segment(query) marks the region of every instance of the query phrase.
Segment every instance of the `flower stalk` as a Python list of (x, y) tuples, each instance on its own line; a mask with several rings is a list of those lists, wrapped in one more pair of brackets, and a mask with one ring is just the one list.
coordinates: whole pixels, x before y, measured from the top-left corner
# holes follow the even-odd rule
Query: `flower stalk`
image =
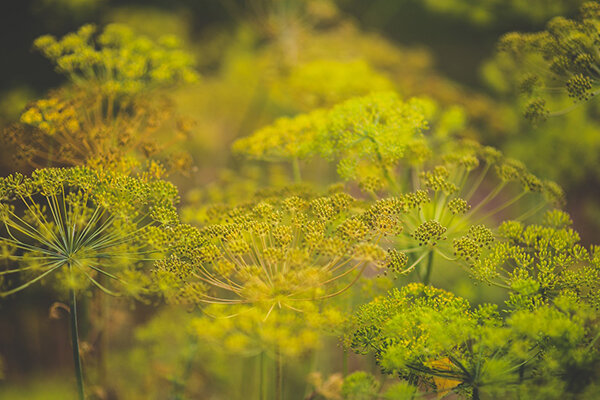
[[(70, 299), (69, 303), (70, 311), (70, 318), (71, 338), (75, 373), (78, 390), (78, 396), (80, 400), (85, 400), (85, 393), (84, 388), (83, 373), (80, 354), (79, 340), (77, 316), (77, 303), (75, 291), (70, 288), (69, 293)], [(70, 270), (71, 266), (69, 266)]]

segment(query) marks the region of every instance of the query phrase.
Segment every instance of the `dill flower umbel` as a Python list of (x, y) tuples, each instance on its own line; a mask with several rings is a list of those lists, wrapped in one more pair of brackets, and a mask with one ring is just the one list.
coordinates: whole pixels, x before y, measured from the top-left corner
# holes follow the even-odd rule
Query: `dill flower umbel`
[[(86, 25), (60, 39), (44, 35), (35, 41), (35, 47), (56, 64), (58, 71), (68, 76), (70, 84), (29, 105), (20, 116), (20, 121), (10, 126), (4, 131), (3, 140), (15, 150), (14, 157), (34, 167), (83, 165), (92, 159), (101, 159), (108, 163), (133, 154), (142, 158), (155, 157), (174, 143), (186, 137), (191, 125), (175, 115), (172, 101), (163, 94), (157, 95), (155, 90), (184, 82), (188, 83), (197, 80), (192, 57), (181, 50), (175, 38), (168, 37), (155, 42), (145, 37), (136, 35), (128, 27), (113, 24), (107, 26), (101, 34), (95, 35), (95, 26)], [(157, 136), (161, 127), (167, 127), (175, 133), (169, 140), (159, 140)], [(171, 164), (184, 166), (183, 156), (170, 151)]]
[[(0, 197), (2, 224), (1, 242), (10, 265), (17, 263), (17, 268), (0, 271), (3, 276), (20, 273), (27, 281), (2, 292), (3, 296), (18, 292), (36, 282), (52, 280), (57, 288), (77, 291), (92, 286), (111, 294), (121, 292), (136, 296), (143, 294), (148, 280), (139, 268), (160, 249), (154, 246), (158, 227), (166, 227), (178, 221), (173, 207), (178, 195), (176, 189), (166, 182), (146, 176), (141, 179), (109, 171), (101, 171), (83, 167), (67, 169), (48, 169), (36, 170), (30, 177), (14, 174), (0, 180)], [(108, 287), (100, 283), (100, 275), (109, 283)]]
[[(571, 393), (580, 391), (591, 382), (590, 368), (600, 362), (600, 356), (594, 344), (598, 336), (597, 314), (594, 309), (567, 294), (558, 296), (553, 304), (544, 304), (532, 309), (522, 309), (512, 312), (502, 319), (496, 305), (484, 304), (475, 309), (465, 300), (443, 290), (420, 284), (411, 284), (375, 299), (358, 310), (353, 319), (353, 329), (346, 339), (346, 344), (359, 354), (373, 353), (386, 374), (397, 375), (424, 388), (443, 394), (453, 391), (461, 398), (479, 399), (482, 394), (508, 396), (529, 393), (533, 399), (543, 385), (552, 384), (552, 398), (563, 398)], [(581, 372), (581, 386), (577, 388), (579, 378), (567, 372), (571, 367)]]
[(387, 171), (404, 156), (410, 147), (420, 147), (422, 131), (428, 127), (426, 117), (433, 104), (425, 99), (412, 99), (404, 103), (394, 92), (380, 92), (361, 97), (352, 98), (327, 110), (318, 109), (309, 113), (277, 120), (273, 125), (262, 128), (250, 136), (236, 141), (233, 146), (233, 151), (254, 159), (270, 161), (290, 161), (296, 163), (300, 160), (316, 157), (322, 157), (336, 161), (339, 174), (344, 179), (355, 179), (359, 176), (361, 167), (372, 168), (373, 164), (382, 170)]
[(146, 37), (136, 35), (129, 27), (119, 24), (108, 24), (100, 34), (96, 35), (96, 27), (92, 25), (84, 25), (75, 33), (71, 33), (58, 40), (50, 35), (40, 36), (33, 45), (55, 64), (58, 71), (67, 75), (75, 85), (95, 85), (85, 90), (100, 90), (104, 95), (117, 97), (130, 95), (159, 86), (169, 85), (181, 82), (193, 82), (199, 78), (193, 68), (194, 62), (191, 56), (181, 50), (178, 38), (171, 36), (164, 36), (157, 43)]
[[(161, 230), (177, 223), (177, 216), (174, 207), (178, 193), (172, 185), (147, 174), (134, 177), (107, 170), (95, 170), (85, 167), (36, 170), (30, 177), (14, 174), (0, 180), (0, 243), (3, 249), (2, 256), (8, 261), (7, 268), (0, 271), (3, 287), (0, 296), (4, 297), (20, 291), (38, 282), (51, 281), (59, 293), (68, 292), (72, 343), (79, 398), (85, 398), (79, 343), (77, 312), (77, 294), (92, 287), (111, 295), (123, 294), (137, 298), (150, 293), (152, 283), (144, 269), (146, 262), (159, 256), (162, 242), (157, 241)], [(19, 275), (24, 282), (9, 278)]]
[[(516, 219), (526, 219), (551, 205), (560, 205), (563, 201), (563, 192), (554, 182), (542, 180), (533, 174), (519, 161), (506, 157), (497, 149), (469, 140), (456, 138), (455, 130), (461, 128), (460, 118), (455, 115), (450, 120), (442, 116), (429, 123), (435, 113), (435, 103), (422, 99), (400, 100), (395, 93), (385, 92), (351, 99), (328, 110), (321, 110), (278, 121), (235, 143), (233, 150), (261, 160), (272, 161), (271, 154), (278, 154), (277, 160), (293, 161), (296, 178), (300, 177), (298, 159), (320, 156), (337, 163), (336, 168), (341, 178), (355, 184), (373, 199), (371, 216), (393, 215), (399, 228), (395, 234), (394, 249), (388, 253), (388, 264), (393, 271), (405, 273), (417, 270), (423, 282), (429, 282), (433, 255), (450, 261), (478, 259), (482, 248), (492, 245), (493, 232), (500, 214), (520, 213)], [(292, 142), (285, 139), (288, 134), (295, 138)], [(531, 207), (530, 199), (537, 203)]]
[(518, 221), (504, 221), (499, 228), (496, 242), (482, 257), (472, 264), (471, 270), (474, 277), (486, 283), (510, 289), (510, 298), (509, 305), (518, 309), (527, 309), (544, 304), (551, 304), (556, 297), (564, 295), (572, 296), (596, 308), (600, 307), (599, 289), (600, 285), (600, 252), (597, 245), (587, 249), (580, 244), (580, 236), (571, 226), (572, 222), (568, 214), (558, 210), (546, 212), (543, 224), (524, 224)]
[(516, 86), (526, 96), (525, 116), (532, 121), (545, 119), (552, 114), (548, 108), (551, 104), (551, 93), (558, 89), (576, 101), (587, 101), (598, 94), (598, 81), (600, 77), (597, 39), (598, 33), (598, 22), (600, 18), (600, 5), (596, 2), (588, 1), (581, 5), (578, 19), (570, 19), (563, 17), (555, 17), (548, 22), (544, 31), (532, 33), (508, 33), (501, 39), (498, 45), (500, 53), (497, 58), (497, 68), (518, 81)]
[[(368, 265), (383, 262), (386, 252), (377, 244), (385, 239), (394, 229), (385, 230), (365, 222), (363, 205), (345, 193), (336, 193), (328, 196), (309, 198), (294, 196), (221, 209), (208, 224), (200, 229), (190, 227), (182, 228), (180, 245), (176, 243), (169, 258), (157, 264), (154, 273), (156, 280), (162, 283), (167, 299), (178, 302), (229, 304), (266, 304), (267, 316), (275, 309), (284, 308), (301, 311), (303, 303), (334, 297), (348, 289)], [(395, 223), (391, 214), (390, 223)]]

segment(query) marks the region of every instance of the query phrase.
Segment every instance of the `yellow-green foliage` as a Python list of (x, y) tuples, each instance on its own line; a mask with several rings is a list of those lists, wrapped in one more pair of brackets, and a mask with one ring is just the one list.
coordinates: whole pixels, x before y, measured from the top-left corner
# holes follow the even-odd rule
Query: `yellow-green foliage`
[[(196, 137), (196, 144), (206, 150), (204, 156), (213, 164), (223, 165), (223, 157), (214, 157), (217, 152), (225, 150), (233, 140), (271, 122), (278, 117), (292, 115), (300, 111), (311, 111), (316, 107), (330, 107), (353, 96), (362, 96), (379, 89), (396, 89), (405, 100), (413, 96), (427, 96), (436, 99), (445, 111), (460, 105), (467, 126), (465, 134), (471, 137), (479, 137), (482, 131), (493, 137), (506, 135), (515, 127), (517, 118), (506, 105), (500, 105), (488, 97), (459, 86), (442, 77), (435, 69), (431, 55), (424, 49), (400, 47), (377, 34), (365, 32), (334, 8), (334, 16), (310, 12), (296, 19), (292, 14), (306, 2), (294, 2), (294, 7), (287, 8), (275, 1), (271, 6), (285, 8), (280, 15), (268, 7), (259, 7), (261, 14), (253, 24), (245, 23), (238, 25), (237, 29), (211, 34), (211, 40), (202, 44), (200, 62), (211, 69), (218, 64), (219, 70), (213, 74), (205, 74), (198, 88), (178, 90), (178, 105), (194, 112), (203, 129)], [(284, 18), (288, 16), (301, 26), (297, 29), (289, 29), (283, 32), (275, 28), (269, 29), (271, 19)]]
[[(597, 155), (599, 143), (597, 137), (598, 124), (596, 120), (598, 105), (596, 101), (578, 102), (574, 105), (565, 90), (543, 90), (538, 74), (547, 73), (548, 63), (535, 53), (524, 53), (517, 62), (512, 54), (505, 52), (498, 52), (493, 59), (486, 63), (483, 70), (484, 76), (489, 85), (501, 95), (505, 96), (507, 100), (516, 102), (529, 119), (553, 117), (546, 123), (522, 124), (518, 133), (503, 138), (503, 148), (511, 155), (526, 162), (533, 170), (559, 182), (566, 188), (574, 188), (593, 182), (595, 178), (595, 172), (600, 166)], [(557, 85), (556, 79), (551, 79), (546, 84), (553, 88)], [(530, 83), (537, 84), (528, 88), (522, 85)], [(577, 131), (577, 135), (566, 134)], [(523, 93), (523, 89), (533, 90)], [(519, 93), (519, 100), (515, 99)]]
[(257, 130), (252, 136), (240, 139), (235, 142), (232, 147), (234, 152), (243, 154), (251, 158), (259, 160), (278, 161), (287, 161), (297, 159), (304, 159), (313, 156), (316, 150), (314, 143), (319, 132), (319, 127), (326, 115), (325, 110), (317, 110), (309, 113), (300, 115), (292, 118), (284, 117), (276, 120), (273, 124)]
[(276, 94), (282, 98), (281, 102), (285, 104), (287, 98), (296, 107), (302, 110), (307, 110), (334, 105), (350, 98), (374, 92), (389, 90), (393, 88), (393, 84), (386, 76), (372, 68), (368, 63), (363, 60), (341, 61), (329, 59), (323, 59), (306, 62), (292, 67), (286, 79), (280, 83), (275, 83), (282, 86), (280, 95)]
[(381, 398), (388, 400), (412, 400), (422, 397), (417, 391), (416, 387), (406, 382), (402, 382), (391, 385), (384, 390), (382, 390), (380, 382), (372, 375), (362, 371), (358, 371), (347, 376), (344, 380), (340, 391), (343, 399), (352, 400), (373, 400)]
[(427, 118), (434, 105), (427, 100), (413, 99), (403, 103), (394, 92), (381, 92), (348, 100), (328, 110), (319, 110), (306, 114), (301, 114), (293, 118), (281, 118), (272, 125), (259, 130), (249, 137), (240, 139), (234, 143), (233, 148), (235, 152), (260, 160), (291, 160), (304, 159), (317, 156), (338, 160), (338, 171), (345, 180), (357, 178), (357, 168), (364, 163), (386, 170), (395, 165), (408, 151), (410, 147), (419, 147), (422, 140), (421, 132), (428, 127)]
[(153, 312), (152, 319), (135, 329), (131, 344), (124, 348), (117, 348), (110, 352), (109, 357), (111, 367), (108, 373), (111, 387), (129, 399), (143, 399), (160, 397), (181, 396), (196, 398), (213, 394), (234, 393), (237, 389), (231, 386), (240, 378), (230, 364), (233, 360), (212, 346), (211, 341), (199, 341), (190, 322), (199, 315), (179, 307), (166, 307)]

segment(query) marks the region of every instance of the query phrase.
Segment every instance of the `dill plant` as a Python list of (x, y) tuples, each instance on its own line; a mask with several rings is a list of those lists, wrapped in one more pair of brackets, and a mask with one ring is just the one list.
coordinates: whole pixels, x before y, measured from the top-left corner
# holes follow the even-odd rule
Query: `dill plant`
[[(172, 102), (167, 96), (157, 93), (160, 89), (183, 83), (191, 83), (198, 79), (192, 57), (181, 49), (177, 38), (166, 36), (155, 42), (146, 37), (137, 35), (125, 25), (109, 24), (98, 35), (94, 25), (84, 25), (77, 32), (68, 34), (60, 39), (48, 35), (37, 38), (33, 45), (56, 65), (57, 71), (67, 76), (69, 84), (50, 93), (48, 97), (31, 103), (21, 115), (19, 121), (5, 129), (4, 141), (16, 150), (15, 157), (36, 168), (52, 166), (79, 166), (93, 159), (111, 162), (133, 153), (144, 158), (156, 157), (173, 143), (156, 138), (160, 126), (166, 126), (176, 132), (170, 141), (185, 138), (190, 129), (189, 121), (181, 119), (173, 125), (169, 120), (179, 120), (174, 113)], [(172, 163), (185, 167), (184, 155), (174, 153)]]
[(577, 102), (589, 100), (598, 94), (597, 84), (599, 76), (597, 55), (598, 50), (595, 38), (598, 34), (598, 24), (600, 13), (600, 8), (597, 2), (586, 2), (581, 5), (579, 17), (575, 20), (562, 17), (555, 17), (547, 23), (546, 30), (533, 33), (522, 33), (514, 32), (504, 35), (497, 44), (502, 56), (510, 58), (500, 62), (513, 76), (519, 90), (523, 93), (527, 100), (524, 112), (526, 118), (534, 121), (546, 119), (548, 116), (560, 114), (573, 108), (573, 106), (557, 111), (548, 109), (552, 104), (551, 94), (561, 91)]
[[(535, 171), (558, 181), (568, 191), (571, 205), (577, 204), (577, 210), (571, 209), (574, 215), (584, 213), (588, 234), (595, 235), (598, 230), (597, 208), (594, 193), (590, 193), (588, 188), (597, 186), (597, 172), (598, 166), (597, 113), (598, 103), (594, 100), (597, 89), (596, 43), (598, 16), (598, 2), (582, 2), (579, 12), (554, 18), (547, 23), (544, 30), (530, 33), (512, 32), (505, 35), (498, 42), (496, 54), (482, 68), (487, 83), (515, 109), (524, 114), (528, 123), (520, 123), (518, 135), (501, 138), (502, 147), (508, 153), (524, 161)], [(569, 132), (578, 132), (575, 136)]]
[[(355, 330), (347, 336), (347, 344), (360, 353), (373, 352), (384, 373), (398, 375), (427, 391), (436, 391), (443, 395), (453, 390), (463, 398), (479, 399), (482, 394), (500, 396), (524, 396), (528, 398), (563, 398), (584, 393), (593, 396), (594, 367), (599, 361), (597, 345), (598, 328), (595, 309), (564, 292), (551, 304), (544, 304), (532, 309), (515, 309), (503, 317), (496, 306), (485, 304), (473, 309), (466, 300), (443, 290), (417, 284), (410, 284), (360, 308), (355, 317)], [(368, 398), (376, 398), (377, 392), (373, 390)]]
[[(457, 110), (437, 111), (434, 102), (415, 98), (403, 101), (393, 92), (383, 92), (348, 100), (328, 110), (318, 110), (291, 118), (284, 118), (234, 143), (233, 150), (251, 158), (266, 161), (286, 161), (291, 163), (296, 179), (301, 180), (300, 161), (321, 157), (336, 163), (336, 170), (341, 178), (357, 186), (372, 199), (371, 218), (364, 217), (365, 221), (373, 226), (386, 223), (385, 218), (394, 218), (399, 225), (395, 237), (395, 247), (389, 251), (387, 264), (398, 273), (407, 273), (417, 269), (424, 283), (429, 283), (434, 254), (449, 261), (478, 254), (480, 248), (490, 245), (493, 240), (493, 229), (501, 215), (519, 212), (517, 219), (527, 219), (545, 208), (563, 203), (564, 192), (555, 183), (537, 178), (519, 161), (506, 157), (497, 149), (458, 137), (457, 132), (463, 126), (464, 116)], [(526, 206), (526, 212), (518, 211), (522, 206)]]
[[(218, 303), (264, 304), (266, 309), (283, 308), (296, 309), (295, 302), (313, 301), (332, 297), (349, 288), (347, 280), (353, 281), (370, 263), (379, 264), (385, 259), (385, 250), (380, 246), (396, 234), (400, 222), (397, 214), (389, 214), (372, 224), (374, 210), (371, 205), (337, 190), (323, 197), (300, 186), (271, 191), (263, 190), (257, 200), (230, 205), (220, 204), (205, 210), (202, 228), (187, 226), (180, 231), (181, 243), (176, 239), (169, 259), (157, 265), (155, 272), (161, 281), (160, 276), (184, 278), (178, 282), (185, 287), (195, 278), (199, 285), (197, 293), (190, 287), (191, 300)], [(207, 295), (202, 291), (213, 286), (216, 290), (213, 295)], [(175, 295), (179, 296), (181, 287), (174, 281)], [(170, 287), (165, 285), (165, 295), (169, 298)], [(345, 281), (341, 288), (338, 284)]]
[[(399, 275), (419, 271), (418, 277), (426, 284), (430, 282), (434, 255), (472, 271), (470, 264), (495, 243), (495, 222), (500, 214), (518, 209), (515, 205), (530, 197), (538, 202), (517, 218), (524, 220), (552, 204), (562, 204), (563, 191), (554, 183), (537, 178), (521, 163), (506, 157), (496, 149), (454, 137), (465, 121), (459, 109), (440, 112), (434, 103), (425, 99), (402, 101), (391, 91), (351, 99), (334, 107), (279, 120), (234, 144), (234, 151), (264, 161), (289, 161), (297, 182), (301, 183), (301, 161), (319, 157), (333, 161), (340, 176), (363, 191), (368, 199), (358, 201), (347, 194), (337, 193), (324, 197), (298, 192), (264, 191), (251, 201), (241, 203), (234, 198), (201, 211), (201, 229), (181, 226), (181, 239), (175, 239), (170, 258), (156, 264), (154, 275), (168, 302), (190, 304), (211, 304), (203, 310), (217, 319), (198, 318), (192, 323), (202, 341), (217, 340), (236, 352), (273, 352), (276, 359), (275, 396), (281, 397), (281, 353), (293, 356), (305, 348), (314, 348), (314, 326), (324, 323), (318, 309), (335, 316), (335, 309), (316, 305), (349, 289), (369, 263)], [(467, 390), (476, 391), (480, 382), (476, 370), (453, 378)], [(401, 385), (396, 390), (397, 394), (412, 392)]]
[[(482, 131), (497, 137), (512, 133), (516, 118), (508, 112), (508, 108), (486, 96), (451, 82), (436, 71), (432, 55), (422, 48), (401, 47), (378, 34), (362, 30), (355, 21), (331, 2), (318, 0), (284, 5), (273, 2), (261, 2), (257, 9), (249, 5), (238, 5), (236, 8), (243, 21), (233, 33), (229, 28), (218, 33), (215, 40), (206, 44), (204, 55), (213, 54), (216, 47), (220, 50), (213, 60), (221, 65), (218, 75), (207, 77), (200, 83), (200, 90), (184, 91), (186, 101), (192, 103), (202, 125), (202, 145), (225, 153), (231, 141), (279, 117), (310, 111), (315, 107), (330, 107), (353, 96), (362, 96), (377, 90), (396, 90), (406, 96), (430, 96), (449, 108), (460, 105), (468, 116), (469, 124), (466, 128), (471, 136), (478, 137)], [(298, 29), (293, 29), (288, 36), (276, 27), (268, 29), (274, 21), (290, 18)], [(295, 57), (287, 57), (288, 52), (295, 53)], [(214, 157), (214, 164), (222, 160)], [(233, 109), (246, 111), (232, 113)], [(217, 142), (216, 137), (225, 138)]]
[(88, 167), (76, 167), (66, 169), (42, 169), (34, 171), (30, 177), (14, 174), (0, 179), (0, 194), (2, 225), (1, 243), (7, 267), (0, 271), (3, 281), (2, 297), (12, 295), (39, 282), (50, 283), (61, 297), (68, 293), (72, 344), (79, 397), (85, 398), (79, 343), (77, 316), (77, 294), (96, 289), (113, 296), (121, 295), (138, 299), (153, 292), (150, 276), (144, 269), (149, 261), (158, 258), (164, 243), (157, 240), (161, 230), (170, 228), (178, 222), (174, 206), (178, 198), (175, 186), (156, 178), (159, 171), (143, 173), (137, 176), (124, 175), (110, 170), (92, 169)]
[[(182, 226), (170, 250), (171, 256), (156, 264), (153, 274), (167, 301), (180, 304), (209, 304), (201, 310), (208, 316), (194, 319), (192, 324), (202, 342), (219, 342), (227, 351), (245, 355), (270, 354), (275, 358), (278, 374), (281, 378), (282, 358), (294, 358), (316, 349), (319, 343), (319, 332), (338, 331), (343, 319), (337, 306), (329, 302), (351, 288), (367, 268), (381, 271), (386, 261), (387, 253), (384, 248), (391, 245), (400, 227), (400, 213), (374, 209), (370, 203), (357, 200), (345, 193), (335, 191), (323, 197), (310, 188), (307, 192), (300, 186), (277, 190), (262, 190), (255, 200), (231, 205), (219, 204), (204, 210), (200, 229)], [(281, 383), (275, 383), (275, 397), (281, 396)], [(402, 209), (407, 211), (418, 204), (405, 204)]]
[(506, 221), (499, 227), (496, 242), (482, 256), (472, 260), (471, 269), (474, 277), (484, 282), (512, 290), (509, 304), (517, 308), (533, 308), (538, 305), (552, 303), (555, 297), (566, 292), (575, 297), (578, 301), (586, 303), (595, 308), (600, 306), (597, 286), (600, 282), (600, 255), (597, 245), (588, 249), (580, 244), (580, 236), (572, 227), (570, 215), (558, 210), (553, 210), (545, 215), (543, 223), (527, 225), (517, 221)]
[[(203, 311), (217, 318), (214, 322), (199, 320), (195, 322), (200, 336), (205, 340), (222, 338), (233, 350), (268, 351), (275, 356), (281, 378), (281, 356), (295, 356), (315, 347), (318, 341), (315, 331), (338, 312), (333, 308), (319, 304), (348, 290), (368, 266), (381, 263), (385, 257), (385, 251), (377, 244), (386, 240), (393, 227), (382, 228), (367, 225), (362, 218), (364, 211), (361, 203), (343, 192), (320, 197), (279, 197), (274, 200), (229, 207), (219, 207), (205, 226), (199, 229), (186, 228), (181, 242), (172, 248), (170, 258), (155, 264), (154, 275), (168, 301), (211, 305)], [(282, 387), (277, 378), (275, 388), (275, 397), (280, 399)]]
[[(199, 228), (176, 223), (173, 186), (147, 178), (122, 177), (118, 172), (86, 168), (35, 171), (31, 179), (15, 175), (5, 179), (3, 203), (16, 203), (18, 208), (3, 207), (5, 256), (22, 266), (1, 272), (7, 277), (20, 272), (26, 283), (10, 281), (5, 296), (52, 277), (60, 292), (67, 290), (71, 298), (71, 321), (76, 341), (76, 292), (91, 288), (138, 297), (157, 291), (171, 304), (201, 307), (206, 317), (193, 317), (191, 327), (195, 340), (216, 341), (236, 353), (271, 353), (276, 360), (275, 398), (282, 397), (282, 356), (294, 357), (315, 347), (319, 328), (338, 329), (344, 320), (338, 308), (325, 302), (349, 290), (369, 266), (403, 275), (415, 271), (423, 284), (411, 284), (359, 309), (346, 342), (359, 352), (373, 352), (384, 372), (408, 379), (383, 390), (373, 377), (360, 372), (347, 378), (340, 390), (345, 398), (413, 399), (421, 396), (416, 389), (434, 389), (440, 396), (452, 391), (478, 399), (479, 393), (533, 395), (540, 386), (553, 383), (552, 376), (567, 377), (552, 387), (559, 393), (573, 393), (572, 369), (589, 372), (597, 364), (596, 327), (598, 250), (584, 250), (566, 215), (558, 211), (548, 214), (542, 226), (523, 223), (549, 205), (562, 205), (563, 193), (555, 183), (539, 179), (521, 163), (492, 148), (459, 137), (466, 125), (465, 111), (458, 107), (442, 109), (426, 98), (400, 99), (394, 92), (380, 92), (344, 101), (347, 97), (390, 88), (391, 83), (362, 62), (315, 61), (298, 63), (294, 39), (301, 36), (267, 13), (271, 33), (284, 45), (289, 69), (271, 86), (275, 92), (293, 89), (293, 108), (323, 107), (298, 116), (283, 118), (234, 143), (234, 152), (265, 162), (289, 162), (298, 186), (288, 192), (263, 190), (250, 200), (245, 196), (259, 185), (253, 182), (223, 194), (226, 203), (206, 207), (191, 218), (202, 222)], [(94, 41), (91, 27), (60, 39), (42, 37), (35, 44), (72, 79), (72, 87), (32, 104), (21, 118), (24, 125), (10, 132), (32, 164), (104, 165), (88, 155), (107, 155), (118, 143), (116, 157), (133, 149), (151, 158), (158, 145), (144, 139), (167, 115), (155, 115), (164, 108), (143, 97), (158, 87), (196, 79), (189, 60), (169, 38), (158, 44), (134, 36), (127, 28), (111, 25)], [(453, 294), (429, 286), (433, 266), (442, 260), (460, 265), (479, 280), (502, 287), (510, 293), (505, 316), (492, 305), (473, 306)], [(317, 157), (329, 160), (352, 194), (362, 190), (361, 200), (337, 191), (325, 196), (302, 190), (303, 167)], [(146, 260), (157, 258), (155, 246), (170, 256), (155, 263), (149, 278), (143, 270)], [(53, 150), (35, 153), (37, 140)], [(178, 397), (183, 383), (174, 381)], [(87, 141), (88, 149), (73, 148)], [(84, 390), (79, 366), (80, 394)], [(509, 215), (516, 220), (499, 223)]]
[(283, 104), (290, 101), (297, 109), (309, 111), (318, 108), (331, 106), (353, 97), (369, 94), (374, 91), (383, 91), (393, 89), (393, 84), (386, 75), (376, 70), (363, 59), (344, 61), (321, 59), (300, 63), (292, 67), (287, 75), (273, 83), (273, 96)]
[[(423, 99), (400, 100), (397, 95), (387, 92), (352, 99), (333, 107), (279, 120), (234, 144), (234, 151), (261, 161), (290, 162), (295, 179), (301, 182), (300, 161), (321, 158), (334, 162), (338, 174), (354, 188), (359, 187), (368, 198), (361, 221), (371, 229), (389, 229), (390, 240), (385, 244), (386, 254), (380, 265), (397, 275), (415, 271), (422, 284), (411, 284), (363, 307), (350, 324), (352, 333), (347, 336), (347, 343), (358, 352), (372, 352), (385, 373), (399, 375), (418, 387), (444, 395), (452, 391), (478, 400), (482, 392), (498, 395), (532, 395), (541, 386), (552, 383), (554, 394), (577, 393), (592, 389), (593, 367), (597, 361), (596, 286), (599, 281), (595, 247), (589, 251), (578, 244), (579, 235), (571, 229), (569, 215), (557, 210), (546, 213), (543, 225), (525, 224), (543, 210), (564, 204), (564, 193), (556, 183), (542, 180), (530, 172), (523, 163), (505, 156), (498, 150), (460, 137), (457, 133), (463, 125), (461, 114), (440, 113), (433, 102)], [(433, 266), (441, 262), (460, 266), (474, 278), (502, 287), (508, 291), (507, 310), (488, 304), (474, 308), (466, 300), (429, 286)], [(416, 392), (402, 385), (389, 394), (376, 385), (353, 384), (351, 375), (345, 388), (347, 398), (413, 398)], [(588, 372), (580, 388), (568, 370), (572, 368)], [(591, 351), (585, 359), (573, 355)], [(559, 326), (550, 328), (552, 320)]]
[(571, 229), (568, 215), (557, 210), (546, 214), (544, 224), (525, 225), (514, 221), (507, 221), (499, 228), (498, 243), (472, 264), (473, 277), (489, 283), (499, 285), (507, 290), (508, 298), (504, 310), (487, 303), (474, 308), (465, 300), (445, 291), (420, 284), (411, 284), (362, 306), (355, 315), (351, 331), (346, 337), (346, 344), (361, 354), (374, 353), (385, 374), (397, 374), (422, 388), (445, 393), (453, 391), (477, 400), (484, 392), (488, 395), (532, 398), (590, 398), (597, 395), (594, 384), (600, 355), (597, 342), (599, 337), (597, 287), (600, 281), (597, 247), (587, 249), (578, 244), (578, 234)]

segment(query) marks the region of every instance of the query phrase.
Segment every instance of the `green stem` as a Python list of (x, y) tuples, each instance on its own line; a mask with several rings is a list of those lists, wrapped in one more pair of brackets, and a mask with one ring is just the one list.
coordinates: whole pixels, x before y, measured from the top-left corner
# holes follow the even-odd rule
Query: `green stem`
[[(100, 293), (101, 311), (101, 320), (102, 322), (100, 348), (99, 354), (100, 360), (99, 359), (100, 379), (101, 383), (104, 387), (108, 387), (108, 360), (109, 338), (109, 323), (110, 309), (109, 296), (104, 293)], [(104, 283), (105, 277), (101, 275), (99, 277)]]
[(595, 342), (599, 339), (600, 339), (600, 332), (598, 332), (598, 333), (593, 339), (586, 347), (586, 350), (589, 351), (591, 350), (594, 345)]
[[(317, 370), (318, 360), (318, 355), (319, 353), (315, 350), (314, 349), (311, 353), (310, 358), (311, 359), (308, 368), (307, 375), (312, 372)], [(309, 380), (307, 380), (306, 385), (306, 386), (303, 398), (309, 398), (311, 394), (312, 389)], [(321, 312), (323, 301), (321, 301), (320, 304), (320, 308), (319, 312)]]
[(283, 384), (283, 376), (282, 371), (283, 373), (282, 358), (279, 349), (276, 349), (275, 356), (275, 400), (282, 400), (283, 398), (282, 394)]
[(384, 176), (386, 180), (390, 186), (393, 193), (397, 195), (401, 193), (401, 189), (397, 182), (392, 176), (390, 173), (389, 169), (386, 167), (382, 167), (383, 169)]
[[(462, 197), (467, 201), (471, 200), (470, 199), (475, 193), (484, 179), (487, 173), (490, 168), (490, 164), (486, 164), (484, 168), (483, 168), (481, 172), (476, 179), (471, 185), (469, 192), (465, 195)], [(465, 185), (461, 185), (462, 188)]]
[(260, 353), (259, 360), (259, 399), (261, 400), (265, 400), (264, 379), (264, 367), (265, 353), (264, 351)]
[(510, 200), (499, 206), (493, 209), (484, 215), (474, 222), (474, 224), (477, 224), (493, 216), (497, 213), (505, 209), (513, 204), (519, 200), (528, 193), (525, 191), (523, 191), (514, 197)]
[(472, 400), (480, 400), (479, 393), (479, 392), (478, 388), (474, 386), (472, 390)]
[[(422, 261), (424, 257), (428, 255), (428, 252), (425, 252), (419, 256), (417, 260), (412, 263), (409, 267), (404, 269), (403, 272), (403, 273), (407, 273), (411, 271)], [(431, 253), (431, 250), (430, 251)]]
[(182, 375), (180, 379), (174, 381), (174, 400), (181, 400), (185, 399), (185, 393), (186, 383), (188, 382), (191, 375), (194, 361), (198, 350), (198, 346), (196, 340), (190, 337), (190, 340), (188, 350), (186, 356), (185, 367), (183, 371)]
[(78, 323), (77, 325), (77, 308), (75, 291), (72, 289), (70, 289), (70, 315), (71, 337), (76, 378), (77, 381), (79, 398), (81, 400), (85, 400), (84, 390), (83, 375), (80, 355), (79, 350)]
[(427, 265), (426, 264), (425, 274), (423, 278), (423, 284), (428, 286), (430, 282), (430, 278), (433, 264), (434, 252), (432, 251), (431, 250), (428, 256)]
[(522, 221), (531, 217), (544, 208), (548, 205), (548, 201), (544, 201), (527, 211), (518, 217), (513, 219), (517, 221)]
[(292, 163), (293, 175), (295, 183), (301, 183), (302, 179), (301, 178), (301, 174), (300, 170), (299, 161), (297, 157), (293, 158)]

